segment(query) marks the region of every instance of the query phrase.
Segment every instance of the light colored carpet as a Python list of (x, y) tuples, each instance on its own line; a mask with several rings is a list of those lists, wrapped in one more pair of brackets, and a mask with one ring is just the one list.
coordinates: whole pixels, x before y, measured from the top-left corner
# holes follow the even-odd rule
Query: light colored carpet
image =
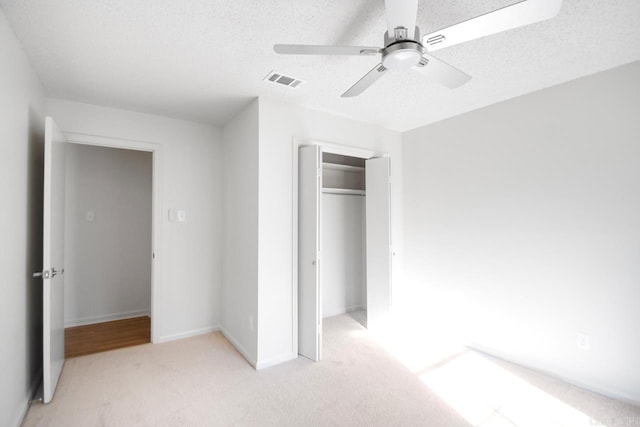
[[(508, 408), (476, 404), (483, 411), (462, 409), (451, 395), (452, 387), (442, 389), (442, 381), (453, 386), (457, 380), (448, 377), (455, 360), (460, 366), (470, 354), (538, 389), (564, 400), (582, 425), (606, 425), (610, 427), (640, 425), (640, 408), (614, 401), (510, 364), (465, 351), (415, 373), (404, 365), (349, 315), (325, 319), (323, 361), (317, 363), (301, 358), (261, 371), (254, 371), (219, 332), (163, 344), (149, 344), (80, 357), (67, 360), (53, 401), (46, 406), (35, 402), (27, 413), (23, 426), (392, 426), (513, 426), (536, 425), (519, 420), (513, 404)], [(544, 412), (537, 402), (520, 402), (520, 406)], [(457, 388), (468, 390), (474, 387), (461, 384)], [(519, 416), (530, 420), (525, 410)]]

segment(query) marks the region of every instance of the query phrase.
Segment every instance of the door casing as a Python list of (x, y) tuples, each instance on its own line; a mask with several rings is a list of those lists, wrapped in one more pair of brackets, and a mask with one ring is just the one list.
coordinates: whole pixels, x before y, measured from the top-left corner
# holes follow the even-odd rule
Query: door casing
[(151, 256), (151, 343), (159, 342), (160, 338), (161, 310), (160, 312), (161, 290), (162, 254), (160, 250), (162, 246), (162, 235), (161, 230), (162, 208), (161, 198), (162, 192), (162, 148), (160, 144), (142, 141), (99, 136), (68, 132), (63, 132), (68, 143), (122, 149), (126, 149), (149, 152), (152, 154), (152, 231)]

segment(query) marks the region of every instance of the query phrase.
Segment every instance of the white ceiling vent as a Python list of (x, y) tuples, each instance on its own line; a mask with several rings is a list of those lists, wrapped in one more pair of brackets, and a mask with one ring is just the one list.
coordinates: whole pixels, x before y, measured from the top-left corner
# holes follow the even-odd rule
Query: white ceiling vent
[(272, 71), (264, 78), (265, 81), (270, 82), (276, 83), (282, 85), (293, 88), (299, 87), (304, 81)]

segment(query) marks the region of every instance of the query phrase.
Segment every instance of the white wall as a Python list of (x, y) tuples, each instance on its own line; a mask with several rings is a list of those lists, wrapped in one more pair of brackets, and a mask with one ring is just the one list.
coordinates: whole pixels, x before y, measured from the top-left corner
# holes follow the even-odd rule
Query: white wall
[[(156, 249), (156, 258), (161, 260), (162, 269), (159, 279), (159, 289), (154, 290), (160, 312), (151, 314), (160, 320), (158, 325), (160, 341), (184, 337), (218, 328), (221, 320), (222, 246), (221, 232), (222, 172), (222, 154), (221, 131), (212, 126), (164, 117), (50, 98), (48, 102), (48, 113), (56, 120), (62, 131), (157, 143), (162, 149), (162, 191), (160, 195), (162, 206), (162, 246)], [(169, 222), (168, 209), (186, 209), (186, 222)]]
[[(402, 168), (401, 134), (383, 128), (320, 112), (266, 99), (259, 98), (259, 209), (258, 228), (259, 232), (258, 307), (258, 367), (267, 366), (295, 356), (293, 328), (294, 314), (292, 310), (294, 295), (292, 291), (293, 211), (293, 137), (312, 139), (391, 153), (392, 173)], [(400, 283), (402, 236), (402, 176), (395, 174), (392, 199), (392, 229), (395, 254), (394, 263), (394, 292), (399, 293)]]
[[(149, 314), (151, 304), (152, 156), (150, 152), (73, 144), (69, 144), (66, 151), (65, 289), (65, 327)], [(87, 212), (94, 212), (93, 221), (87, 219)]]
[(223, 128), (224, 146), (223, 150), (224, 184), (223, 189), (224, 223), (223, 244), (224, 248), (223, 261), (223, 289), (222, 322), (224, 334), (244, 356), (251, 363), (255, 366), (257, 357), (258, 274), (258, 101), (255, 100)]
[(42, 269), (42, 225), (44, 112), (45, 100), (43, 88), (7, 22), (4, 15), (0, 9), (0, 100), (0, 270), (2, 274), (0, 281), (0, 364), (5, 368), (0, 381), (0, 426), (18, 426), (21, 422), (40, 376), (42, 365), (42, 281), (31, 277), (32, 272)]
[(365, 304), (366, 269), (365, 240), (366, 229), (365, 220), (365, 197), (354, 195), (345, 195), (325, 193), (322, 197), (322, 211), (321, 242), (322, 260), (321, 264), (322, 296), (322, 317), (328, 317), (363, 308)]
[[(419, 309), (438, 314), (437, 305), (452, 316), (438, 318), (442, 325), (462, 319), (468, 342), (501, 356), (550, 373), (610, 395), (640, 402), (640, 221), (640, 63), (635, 63), (498, 104), (407, 133), (404, 137), (405, 229), (405, 278), (413, 287)], [(576, 346), (578, 332), (591, 336), (591, 350), (583, 351)]]

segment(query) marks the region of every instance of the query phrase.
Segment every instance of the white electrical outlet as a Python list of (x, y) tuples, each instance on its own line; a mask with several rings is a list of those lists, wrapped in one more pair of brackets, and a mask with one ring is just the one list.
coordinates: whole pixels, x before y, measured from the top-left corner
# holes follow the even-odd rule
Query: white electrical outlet
[(95, 220), (95, 212), (91, 210), (87, 211), (85, 217), (87, 222), (94, 222)]
[(590, 336), (586, 334), (580, 333), (578, 333), (576, 343), (578, 348), (584, 351), (589, 351), (590, 349)]

